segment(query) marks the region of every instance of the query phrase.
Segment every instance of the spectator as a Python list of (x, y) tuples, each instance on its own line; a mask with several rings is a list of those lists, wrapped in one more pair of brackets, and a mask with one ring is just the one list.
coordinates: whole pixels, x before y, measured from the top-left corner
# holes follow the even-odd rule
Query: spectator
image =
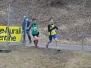
[(31, 36), (30, 35), (31, 23), (29, 21), (27, 16), (24, 16), (24, 22), (22, 24), (23, 36), (23, 43), (26, 43), (25, 36), (26, 38), (26, 32), (29, 39), (29, 42), (32, 43)]

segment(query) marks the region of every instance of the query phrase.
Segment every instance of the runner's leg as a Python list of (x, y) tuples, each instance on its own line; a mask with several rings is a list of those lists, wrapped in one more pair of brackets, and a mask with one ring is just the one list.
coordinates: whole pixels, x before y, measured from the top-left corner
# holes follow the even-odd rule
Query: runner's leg
[(34, 36), (34, 40), (35, 38), (34, 43), (36, 47), (37, 49), (38, 47), (38, 36)]
[(58, 46), (58, 39), (56, 33), (53, 37), (56, 43), (57, 50), (60, 51), (59, 47)]
[(52, 36), (50, 34), (49, 38), (49, 42), (46, 44), (46, 48), (48, 48), (49, 43), (53, 42), (52, 41)]

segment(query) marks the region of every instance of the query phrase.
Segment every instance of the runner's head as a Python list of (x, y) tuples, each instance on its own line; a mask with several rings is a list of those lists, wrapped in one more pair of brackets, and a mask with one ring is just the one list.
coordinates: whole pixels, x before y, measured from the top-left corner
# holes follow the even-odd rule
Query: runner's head
[(54, 22), (52, 16), (49, 20), (51, 24), (52, 23)]
[(31, 20), (34, 21), (32, 22), (36, 23), (36, 19), (35, 18)]

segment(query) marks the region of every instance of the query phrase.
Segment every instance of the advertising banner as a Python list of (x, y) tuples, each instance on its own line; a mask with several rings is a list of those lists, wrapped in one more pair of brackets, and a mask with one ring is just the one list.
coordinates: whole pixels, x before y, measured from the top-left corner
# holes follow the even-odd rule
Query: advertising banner
[[(0, 32), (5, 31), (5, 30), (9, 29), (7, 34), (7, 31), (3, 33), (0, 34), (0, 42), (6, 42), (7, 41), (7, 38), (8, 38), (8, 42), (20, 42), (21, 39), (22, 27), (21, 26), (10, 26), (8, 27), (8, 26), (0, 26)], [(8, 37), (7, 37), (8, 36)]]

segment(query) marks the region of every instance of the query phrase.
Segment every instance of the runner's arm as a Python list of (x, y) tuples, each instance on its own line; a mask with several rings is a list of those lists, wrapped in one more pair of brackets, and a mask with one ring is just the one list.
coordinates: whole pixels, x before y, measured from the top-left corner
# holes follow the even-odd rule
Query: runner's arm
[(58, 27), (54, 26), (51, 30), (50, 27), (50, 25), (48, 25), (48, 30), (49, 32), (56, 28), (58, 31)]
[(58, 27), (55, 26), (55, 27), (58, 31)]

